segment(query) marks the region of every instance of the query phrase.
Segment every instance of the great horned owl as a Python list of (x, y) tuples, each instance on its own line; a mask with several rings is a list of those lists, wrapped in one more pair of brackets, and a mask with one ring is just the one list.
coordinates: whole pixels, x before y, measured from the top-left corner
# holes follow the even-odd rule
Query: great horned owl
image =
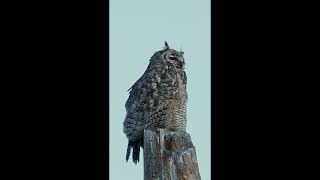
[(143, 133), (145, 128), (159, 128), (168, 129), (174, 131), (185, 131), (186, 127), (186, 109), (187, 95), (186, 88), (187, 78), (184, 69), (185, 64), (182, 50), (179, 52), (170, 48), (165, 41), (165, 49), (156, 52), (151, 58), (148, 66), (142, 77), (140, 77), (128, 91), (130, 91), (129, 97), (125, 105), (127, 113), (123, 124), (124, 128), (123, 131), (129, 140), (126, 157), (126, 161), (128, 161), (130, 155), (131, 149), (133, 149), (133, 153), (132, 157), (135, 164), (139, 161), (140, 147), (143, 147)]

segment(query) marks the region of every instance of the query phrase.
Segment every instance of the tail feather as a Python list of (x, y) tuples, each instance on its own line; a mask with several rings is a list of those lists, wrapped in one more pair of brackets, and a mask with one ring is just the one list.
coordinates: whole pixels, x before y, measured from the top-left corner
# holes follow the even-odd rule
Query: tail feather
[(133, 155), (132, 153), (133, 161), (136, 165), (138, 161), (139, 163), (140, 150), (140, 146), (136, 145), (133, 147)]
[(127, 161), (128, 161), (131, 151), (132, 147), (130, 143), (130, 141), (129, 141), (127, 149), (126, 160)]
[(132, 158), (134, 163), (137, 164), (137, 162), (139, 162), (140, 151), (140, 147), (144, 148), (143, 147), (143, 140), (142, 138), (136, 141), (129, 141), (128, 144), (126, 157), (126, 161), (128, 161), (130, 156), (131, 150), (132, 149), (133, 149)]

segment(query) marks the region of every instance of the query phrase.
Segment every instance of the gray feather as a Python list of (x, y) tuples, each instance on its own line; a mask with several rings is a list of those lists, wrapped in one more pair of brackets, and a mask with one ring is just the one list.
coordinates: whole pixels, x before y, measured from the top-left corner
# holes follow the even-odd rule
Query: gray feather
[[(178, 131), (182, 130), (185, 131), (186, 127), (186, 116), (187, 94), (186, 90), (187, 78), (183, 65), (184, 63), (178, 62), (183, 59), (183, 54), (169, 48), (167, 49), (156, 52), (151, 58), (148, 67), (144, 73), (132, 86), (129, 90), (129, 97), (125, 105), (127, 112), (123, 125), (123, 131), (126, 135), (129, 141), (133, 142), (142, 140), (144, 128), (163, 128)], [(127, 160), (130, 154), (131, 148), (128, 144)], [(179, 58), (173, 60), (167, 57), (174, 56)], [(140, 151), (136, 148), (135, 150), (136, 154)], [(140, 157), (135, 157), (135, 163), (139, 158)]]

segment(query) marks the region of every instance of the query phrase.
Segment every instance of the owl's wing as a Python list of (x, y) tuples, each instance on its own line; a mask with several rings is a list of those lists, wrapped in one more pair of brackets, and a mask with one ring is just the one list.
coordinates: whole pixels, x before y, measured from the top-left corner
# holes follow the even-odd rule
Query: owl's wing
[(178, 88), (177, 78), (177, 74), (172, 64), (166, 65), (160, 65), (160, 64), (147, 69), (144, 73), (133, 85), (129, 90), (129, 97), (127, 101), (125, 106), (127, 110), (131, 108), (133, 104), (138, 102), (142, 104), (142, 102), (152, 98), (162, 98), (161, 95), (170, 100), (176, 93)]
[(160, 64), (147, 70), (144, 74), (132, 87), (129, 93), (130, 94), (125, 106), (127, 111), (127, 115), (125, 119), (124, 126), (124, 131), (130, 140), (141, 138), (143, 133), (143, 129), (150, 126), (157, 127), (166, 116), (169, 108), (170, 102), (178, 90), (177, 75), (174, 69), (171, 65), (162, 65)]

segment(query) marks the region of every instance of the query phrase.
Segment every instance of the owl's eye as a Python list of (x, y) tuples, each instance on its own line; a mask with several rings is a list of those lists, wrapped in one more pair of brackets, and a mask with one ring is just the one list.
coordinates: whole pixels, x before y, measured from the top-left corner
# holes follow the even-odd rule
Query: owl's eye
[(169, 59), (174, 60), (178, 60), (178, 58), (174, 56), (169, 56)]

